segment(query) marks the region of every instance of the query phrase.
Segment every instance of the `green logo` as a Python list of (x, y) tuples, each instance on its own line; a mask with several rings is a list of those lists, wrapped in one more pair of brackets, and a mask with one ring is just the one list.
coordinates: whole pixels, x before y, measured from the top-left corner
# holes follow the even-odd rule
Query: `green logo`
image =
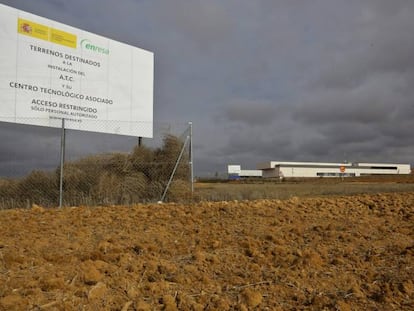
[(109, 49), (97, 46), (91, 43), (91, 41), (87, 39), (83, 39), (81, 42), (81, 46), (85, 49), (93, 51), (99, 53), (109, 55)]

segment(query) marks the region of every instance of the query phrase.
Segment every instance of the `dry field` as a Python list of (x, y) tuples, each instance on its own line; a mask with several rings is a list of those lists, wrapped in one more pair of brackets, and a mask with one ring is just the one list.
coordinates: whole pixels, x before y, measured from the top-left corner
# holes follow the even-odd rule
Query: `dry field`
[(157, 204), (128, 207), (76, 207), (59, 209), (44, 209), (35, 205), (32, 209), (0, 210), (0, 310), (261, 310), (414, 310), (414, 192), (399, 193), (303, 198), (294, 197), (287, 200), (275, 200), (204, 202), (193, 204)]
[(318, 196), (349, 195), (373, 193), (394, 192), (414, 192), (414, 175), (400, 175), (398, 176), (370, 176), (351, 178), (321, 178), (289, 179), (282, 182), (273, 179), (253, 180), (247, 180), (212, 182), (200, 182), (195, 185), (197, 199), (213, 201), (232, 200), (280, 199), (288, 199), (292, 197), (311, 197)]

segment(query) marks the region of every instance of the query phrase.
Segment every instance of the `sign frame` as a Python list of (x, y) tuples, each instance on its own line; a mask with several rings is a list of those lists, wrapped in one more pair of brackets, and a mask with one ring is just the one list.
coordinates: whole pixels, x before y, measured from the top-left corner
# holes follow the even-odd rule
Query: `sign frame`
[(0, 42), (4, 43), (0, 57), (0, 121), (7, 122), (60, 128), (62, 119), (65, 119), (65, 129), (71, 129), (152, 138), (153, 132), (154, 53), (39, 16), (0, 4)]

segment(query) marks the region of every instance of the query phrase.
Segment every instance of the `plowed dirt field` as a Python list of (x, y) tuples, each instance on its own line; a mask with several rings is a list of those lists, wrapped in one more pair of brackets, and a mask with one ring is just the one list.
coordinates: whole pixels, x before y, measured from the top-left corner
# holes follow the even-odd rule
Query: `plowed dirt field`
[(414, 310), (414, 193), (395, 193), (323, 198), (292, 198), (288, 200), (270, 200), (219, 202), (209, 202), (185, 205), (171, 204), (138, 205), (131, 207), (76, 207), (59, 209), (46, 209), (36, 206), (31, 209), (6, 210), (0, 211), (0, 310), (261, 310)]

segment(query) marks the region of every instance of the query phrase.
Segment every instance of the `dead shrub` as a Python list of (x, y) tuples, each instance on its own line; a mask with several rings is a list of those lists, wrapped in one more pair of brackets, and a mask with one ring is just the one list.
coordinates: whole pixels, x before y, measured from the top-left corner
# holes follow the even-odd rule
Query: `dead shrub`
[[(183, 146), (183, 142), (177, 137), (170, 135), (166, 135), (161, 148), (153, 150), (143, 146), (136, 146), (130, 154), (116, 153), (89, 156), (75, 161), (67, 162), (64, 167), (63, 186), (63, 201), (65, 205), (96, 204), (112, 205), (117, 204), (131, 204), (139, 202), (159, 200), (172, 173)], [(18, 204), (23, 206), (34, 203), (46, 206), (57, 205), (59, 197), (60, 169), (59, 167), (52, 173), (40, 171), (34, 171), (22, 180), (4, 181), (0, 182), (0, 194), (3, 200), (0, 204), (4, 207), (7, 200), (19, 199)], [(188, 155), (184, 153), (179, 165), (177, 166), (173, 182), (169, 191), (169, 201), (181, 201), (190, 197), (188, 183), (183, 181), (189, 179)]]
[(176, 180), (171, 183), (171, 184), (167, 194), (167, 201), (180, 202), (187, 201), (191, 199), (191, 192), (190, 185), (188, 181), (180, 180)]
[(122, 190), (122, 204), (130, 204), (144, 200), (147, 197), (146, 192), (146, 188), (148, 180), (144, 173), (140, 172), (137, 172), (127, 176), (126, 175), (121, 184)]
[(49, 172), (39, 171), (32, 171), (28, 176), (23, 179), (18, 183), (17, 192), (18, 197), (20, 200), (29, 202), (31, 207), (32, 202), (38, 204), (45, 206), (56, 206), (58, 203), (58, 198), (59, 196), (58, 189), (54, 174)]

